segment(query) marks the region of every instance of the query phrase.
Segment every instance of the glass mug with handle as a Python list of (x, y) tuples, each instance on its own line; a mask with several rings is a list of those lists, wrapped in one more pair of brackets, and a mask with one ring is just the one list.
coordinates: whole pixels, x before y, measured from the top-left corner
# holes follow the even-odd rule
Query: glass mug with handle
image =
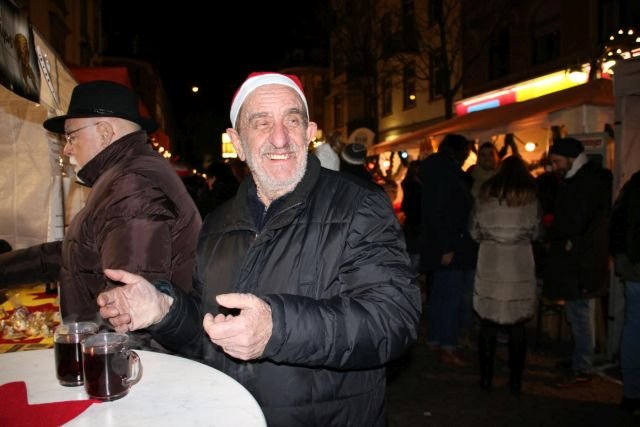
[(112, 401), (125, 396), (133, 385), (137, 383), (142, 377), (142, 366), (139, 355), (129, 347), (129, 338), (127, 334), (111, 332), (102, 332), (89, 337), (82, 341), (82, 354), (85, 390), (90, 397), (105, 401)]
[(83, 384), (81, 341), (85, 338), (98, 332), (98, 325), (93, 322), (70, 322), (59, 325), (54, 332), (54, 348), (56, 371), (57, 377), (60, 384), (66, 386), (77, 386)]

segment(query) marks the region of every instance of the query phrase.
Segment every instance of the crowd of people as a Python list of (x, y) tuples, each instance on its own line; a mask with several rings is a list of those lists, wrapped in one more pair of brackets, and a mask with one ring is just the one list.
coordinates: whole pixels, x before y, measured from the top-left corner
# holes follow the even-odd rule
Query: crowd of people
[[(570, 138), (555, 138), (548, 154), (553, 173), (535, 179), (510, 138), (501, 151), (490, 142), (479, 145), (477, 165), (465, 172), (461, 167), (475, 146), (463, 135), (447, 134), (434, 154), (409, 163), (403, 189), (404, 224), (400, 225), (389, 197), (375, 181), (365, 165), (367, 146), (358, 142), (342, 145), (336, 135), (312, 152), (307, 151), (318, 126), (310, 119), (303, 87), (295, 76), (276, 73), (253, 73), (240, 85), (231, 103), (229, 137), (248, 174), (238, 177), (226, 162), (211, 163), (202, 185), (191, 189), (147, 141), (156, 123), (137, 114), (137, 97), (125, 86), (101, 81), (80, 84), (74, 89), (67, 114), (45, 120), (44, 128), (65, 137), (64, 153), (76, 164), (78, 181), (93, 189), (85, 206), (71, 221), (64, 240), (13, 251), (9, 244), (0, 258), (0, 287), (59, 280), (62, 321), (104, 319), (116, 330), (137, 337), (134, 347), (170, 352), (205, 362), (241, 382), (258, 401), (269, 425), (386, 425), (385, 365), (398, 358), (418, 339), (418, 327), (425, 302), (428, 348), (437, 352), (442, 363), (464, 366), (472, 364), (457, 352), (460, 342), (476, 337), (480, 388), (491, 389), (498, 333), (506, 334), (509, 353), (509, 389), (515, 396), (521, 393), (527, 350), (526, 323), (535, 316), (540, 290), (546, 298), (563, 300), (575, 345), (569, 370), (557, 380), (558, 387), (588, 386), (593, 375), (595, 300), (607, 291), (609, 254), (614, 254), (616, 273), (624, 282), (627, 301), (621, 358), (624, 383), (624, 408), (640, 410), (640, 171), (626, 184), (612, 210), (612, 173), (589, 160), (580, 141)], [(425, 277), (422, 296), (418, 280)]]
[(594, 376), (594, 361), (597, 300), (608, 292), (609, 284), (609, 258), (615, 256), (616, 274), (625, 285), (625, 320), (620, 356), (624, 385), (623, 408), (639, 410), (640, 346), (637, 282), (640, 256), (634, 252), (640, 242), (637, 192), (640, 172), (626, 184), (612, 210), (612, 172), (588, 158), (581, 141), (573, 138), (555, 138), (550, 147), (548, 171), (534, 178), (512, 143), (510, 156), (490, 142), (482, 143), (477, 152), (477, 163), (466, 171), (461, 168), (473, 147), (462, 135), (446, 135), (437, 151), (412, 166), (403, 183), (407, 198), (402, 205), (406, 218), (405, 231), (409, 235), (420, 223), (419, 273), (425, 275), (428, 286), (427, 313), (427, 346), (438, 353), (442, 362), (462, 366), (470, 365), (456, 352), (461, 340), (469, 337), (469, 328), (476, 329), (480, 388), (489, 389), (492, 385), (497, 335), (502, 332), (507, 338), (509, 357), (509, 388), (513, 394), (520, 394), (527, 351), (526, 323), (535, 316), (540, 298), (562, 302), (573, 340), (573, 353), (556, 378), (556, 386), (562, 388), (590, 385)]

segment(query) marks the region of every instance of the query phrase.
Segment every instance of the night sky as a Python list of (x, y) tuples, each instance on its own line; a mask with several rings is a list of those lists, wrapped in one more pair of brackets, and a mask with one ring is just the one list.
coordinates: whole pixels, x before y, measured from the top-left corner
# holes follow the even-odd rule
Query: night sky
[[(310, 0), (263, 2), (251, 2), (232, 0), (213, 2), (182, 0), (172, 3), (160, 3), (156, 1), (108, 0), (103, 2), (103, 30), (107, 36), (104, 54), (111, 56), (133, 57), (151, 62), (159, 71), (178, 121), (192, 111), (210, 110), (214, 115), (224, 117), (228, 126), (228, 112), (233, 92), (250, 71), (273, 70), (282, 66), (286, 55), (296, 48), (322, 45), (324, 38), (317, 9), (328, 2), (321, 0)], [(200, 93), (194, 96), (189, 89), (194, 84), (200, 86)], [(218, 9), (210, 14), (203, 9)], [(207, 67), (206, 63), (215, 64)]]

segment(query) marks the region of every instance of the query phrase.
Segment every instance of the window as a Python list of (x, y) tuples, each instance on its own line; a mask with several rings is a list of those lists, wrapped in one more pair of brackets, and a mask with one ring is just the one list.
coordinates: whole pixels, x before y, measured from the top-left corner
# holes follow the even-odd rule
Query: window
[(611, 35), (621, 28), (637, 28), (640, 24), (640, 3), (636, 0), (598, 0), (598, 20), (599, 38), (600, 42), (606, 43)]
[(403, 106), (405, 110), (413, 108), (416, 106), (416, 73), (415, 66), (416, 65), (412, 64), (405, 67), (403, 74)]
[(382, 53), (383, 57), (387, 58), (392, 55), (396, 52), (396, 47), (394, 41), (394, 37), (392, 33), (392, 18), (390, 13), (386, 13), (381, 17), (380, 28), (380, 32), (382, 43)]
[(382, 87), (381, 91), (382, 95), (382, 115), (387, 116), (392, 114), (392, 78), (389, 76), (382, 79)]
[(443, 16), (443, 0), (428, 0), (428, 22), (431, 27), (441, 21)]
[(430, 67), (430, 83), (429, 87), (430, 93), (430, 98), (433, 99), (437, 98), (443, 95), (445, 86), (447, 84), (446, 79), (446, 71), (442, 60), (440, 55), (436, 53), (432, 53), (430, 56), (429, 69)]
[(507, 75), (510, 69), (509, 62), (510, 57), (509, 54), (509, 32), (508, 28), (502, 28), (494, 35), (489, 44), (489, 79), (495, 79)]
[(533, 43), (533, 56), (532, 61), (534, 65), (543, 63), (558, 58), (560, 54), (560, 31), (554, 31), (535, 37)]
[(346, 60), (343, 49), (335, 44), (333, 47), (333, 73), (336, 77), (341, 75), (346, 72)]
[(416, 24), (415, 19), (415, 7), (414, 0), (402, 0), (402, 40), (404, 51), (417, 51), (417, 46)]
[(55, 50), (63, 59), (66, 55), (66, 37), (70, 32), (67, 27), (64, 21), (55, 14), (50, 12), (49, 16), (50, 36), (50, 41), (52, 46)]

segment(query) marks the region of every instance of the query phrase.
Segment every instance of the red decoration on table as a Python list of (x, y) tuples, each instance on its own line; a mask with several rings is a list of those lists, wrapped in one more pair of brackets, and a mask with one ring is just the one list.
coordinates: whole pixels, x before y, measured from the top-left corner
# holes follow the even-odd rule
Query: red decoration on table
[(0, 412), (0, 426), (41, 427), (56, 427), (64, 424), (75, 418), (83, 412), (90, 406), (95, 403), (100, 403), (100, 401), (91, 399), (85, 400), (77, 400), (36, 404), (29, 404), (27, 396), (27, 391), (26, 384), (22, 381), (7, 383), (0, 386), (0, 400), (3, 408)]

